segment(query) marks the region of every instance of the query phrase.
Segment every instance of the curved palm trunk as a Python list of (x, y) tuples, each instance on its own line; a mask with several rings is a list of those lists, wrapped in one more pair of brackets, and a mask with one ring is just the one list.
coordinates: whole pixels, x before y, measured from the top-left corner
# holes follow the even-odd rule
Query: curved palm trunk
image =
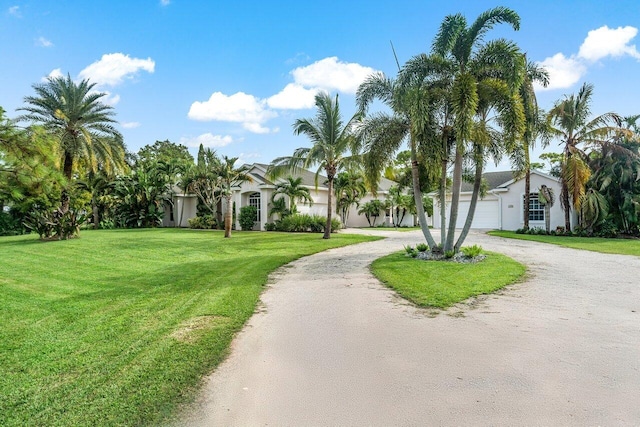
[(227, 204), (227, 207), (225, 215), (225, 233), (224, 238), (231, 238), (232, 224), (232, 217), (233, 207), (232, 196), (233, 195), (229, 194), (224, 196)]
[(419, 179), (419, 170), (415, 146), (415, 142), (412, 137), (411, 142), (411, 160), (412, 182), (413, 186), (415, 203), (421, 230), (430, 248), (436, 247), (437, 245), (430, 232), (428, 225), (423, 203)]
[(440, 226), (441, 234), (441, 247), (444, 248), (447, 234), (446, 231), (446, 192), (447, 178), (446, 174), (448, 161), (447, 163), (446, 157), (442, 162), (441, 181), (439, 190), (440, 206), (440, 214), (441, 222)]
[(327, 216), (327, 220), (323, 236), (323, 239), (330, 239), (331, 231), (331, 225), (332, 203), (333, 185), (334, 175), (329, 173), (328, 174), (328, 193)]
[(454, 245), (455, 231), (458, 214), (458, 209), (461, 186), (462, 178), (462, 154), (458, 148), (456, 151), (454, 165), (452, 191), (452, 196), (450, 212), (450, 217), (447, 236), (444, 248), (445, 252), (454, 250)]
[(473, 221), (474, 216), (481, 185), (483, 168), (482, 161), (478, 161), (476, 165), (476, 169), (474, 179), (474, 183), (472, 197), (470, 203), (469, 210), (463, 228), (454, 248), (455, 252), (458, 252), (467, 236)]

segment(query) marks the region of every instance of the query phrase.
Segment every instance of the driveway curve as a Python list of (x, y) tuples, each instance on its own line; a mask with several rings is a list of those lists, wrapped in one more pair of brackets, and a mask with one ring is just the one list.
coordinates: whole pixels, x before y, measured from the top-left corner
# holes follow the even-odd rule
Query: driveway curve
[(388, 236), (385, 240), (336, 249), (300, 259), (279, 270), (262, 296), (262, 306), (235, 340), (229, 357), (206, 381), (196, 404), (186, 410), (180, 426), (292, 426), (357, 425), (377, 426), (460, 425), (530, 426), (569, 425), (640, 425), (640, 258), (596, 253), (472, 233), (465, 243), (482, 245), (487, 250), (503, 253), (529, 266), (527, 280), (498, 293), (468, 301), (441, 313), (414, 307), (383, 286), (368, 272), (372, 260), (401, 249), (403, 244), (422, 242), (421, 232), (371, 232)]

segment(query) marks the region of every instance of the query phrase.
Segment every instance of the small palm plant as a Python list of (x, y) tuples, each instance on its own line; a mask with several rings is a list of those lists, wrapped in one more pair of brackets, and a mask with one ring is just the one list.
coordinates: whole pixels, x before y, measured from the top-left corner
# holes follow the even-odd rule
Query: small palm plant
[(546, 185), (542, 185), (539, 191), (538, 198), (539, 202), (544, 206), (545, 212), (545, 223), (546, 233), (549, 234), (550, 232), (550, 210), (554, 203), (554, 190)]

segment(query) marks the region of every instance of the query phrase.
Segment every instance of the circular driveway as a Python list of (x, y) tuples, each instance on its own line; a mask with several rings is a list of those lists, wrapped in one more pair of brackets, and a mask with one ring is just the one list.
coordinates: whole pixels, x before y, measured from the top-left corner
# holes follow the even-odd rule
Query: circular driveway
[(495, 294), (466, 301), (444, 312), (414, 307), (380, 284), (369, 272), (369, 265), (375, 258), (403, 249), (403, 245), (424, 241), (420, 232), (352, 231), (389, 236), (385, 240), (335, 249), (300, 259), (279, 270), (262, 296), (262, 306), (234, 341), (229, 358), (206, 380), (198, 402), (186, 411), (180, 425), (272, 426), (369, 425), (381, 426), (462, 425), (531, 426), (640, 425), (640, 258), (568, 249), (552, 245), (493, 237), (472, 232), (465, 244), (480, 244), (484, 249), (503, 253), (529, 266), (526, 280)]

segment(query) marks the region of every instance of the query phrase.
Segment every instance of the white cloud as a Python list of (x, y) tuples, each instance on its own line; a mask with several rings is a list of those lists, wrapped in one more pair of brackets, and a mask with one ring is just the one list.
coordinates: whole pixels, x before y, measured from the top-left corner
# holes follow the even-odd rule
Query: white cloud
[(19, 9), (20, 9), (20, 7), (16, 5), (8, 8), (8, 12), (9, 14), (17, 17), (21, 17), (22, 16)]
[(254, 159), (262, 157), (262, 155), (258, 153), (241, 153), (236, 157), (238, 157), (237, 164), (239, 165), (243, 165), (249, 163), (247, 160), (252, 159)]
[(294, 69), (291, 73), (293, 75), (295, 83), (302, 86), (313, 88), (319, 88), (324, 89), (330, 92), (334, 90), (351, 94), (355, 93), (359, 85), (371, 74), (376, 71), (372, 68), (363, 66), (356, 63), (348, 63), (339, 61), (337, 57), (328, 57), (310, 65)]
[(57, 69), (54, 69), (46, 76), (42, 78), (42, 81), (45, 82), (50, 78), (55, 79), (61, 77), (63, 77), (63, 74), (60, 68), (55, 68)]
[(40, 36), (36, 41), (36, 45), (42, 47), (53, 47), (54, 45), (52, 42), (44, 37)]
[(606, 25), (595, 30), (589, 31), (588, 34), (580, 48), (577, 56), (593, 62), (609, 56), (614, 57), (619, 57), (628, 55), (640, 60), (640, 54), (634, 45), (629, 44), (633, 38), (637, 35), (639, 29), (629, 26), (610, 29)]
[(262, 126), (266, 121), (277, 116), (276, 112), (268, 109), (265, 100), (261, 100), (253, 96), (241, 92), (228, 96), (220, 92), (214, 92), (207, 101), (201, 102), (197, 101), (192, 104), (188, 113), (190, 119), (201, 121), (222, 121), (242, 123), (244, 128), (255, 133), (265, 133), (270, 132), (268, 128)]
[(99, 100), (103, 103), (112, 106), (114, 106), (119, 103), (120, 99), (120, 95), (116, 94), (112, 94), (111, 92), (107, 91), (91, 91), (93, 92), (97, 92), (102, 93), (105, 95)]
[(155, 68), (155, 62), (150, 58), (144, 59), (132, 58), (128, 55), (120, 53), (113, 53), (111, 54), (104, 54), (100, 60), (93, 63), (84, 69), (79, 74), (80, 78), (87, 79), (99, 85), (108, 86), (115, 86), (122, 83), (126, 79), (132, 79), (140, 70), (153, 73)]
[(214, 135), (211, 133), (206, 133), (193, 138), (186, 138), (184, 137), (180, 139), (180, 144), (184, 145), (188, 147), (199, 147), (201, 143), (204, 147), (213, 148), (219, 147), (223, 147), (235, 142), (231, 136), (227, 135), (224, 136), (220, 135)]
[(277, 94), (272, 96), (267, 99), (267, 103), (271, 108), (282, 109), (305, 109), (312, 108), (315, 103), (315, 96), (318, 92), (318, 89), (307, 89), (300, 85), (295, 83), (290, 83), (281, 91)]
[(121, 125), (123, 128), (130, 129), (137, 128), (141, 125), (140, 124), (139, 122), (122, 122)]
[(570, 87), (581, 79), (585, 75), (587, 70), (585, 65), (573, 57), (566, 58), (562, 53), (558, 53), (551, 57), (547, 58), (538, 64), (546, 68), (549, 74), (549, 84), (547, 88), (544, 88), (536, 85), (536, 89), (543, 90), (550, 90)]
[(160, 0), (161, 7), (162, 6), (167, 6), (172, 2), (169, 0)]

